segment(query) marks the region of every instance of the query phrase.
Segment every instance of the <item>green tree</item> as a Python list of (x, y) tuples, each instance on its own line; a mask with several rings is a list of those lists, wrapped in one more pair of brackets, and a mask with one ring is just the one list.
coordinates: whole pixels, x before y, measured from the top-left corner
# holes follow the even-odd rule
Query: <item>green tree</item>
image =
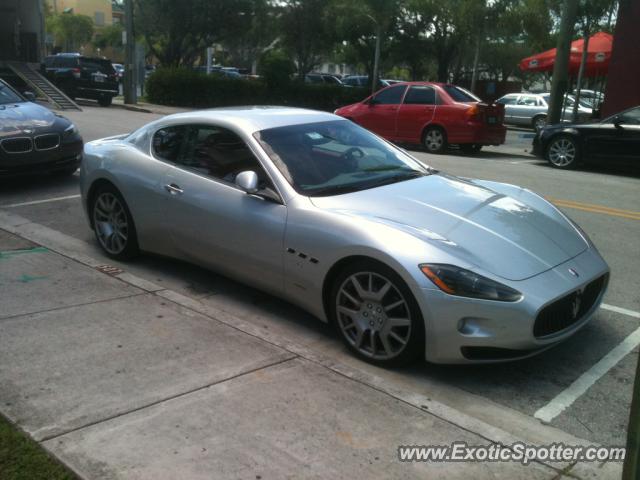
[(163, 66), (191, 66), (198, 57), (202, 56), (206, 47), (236, 36), (250, 28), (253, 0), (135, 0), (135, 24), (136, 32), (144, 37), (151, 51), (159, 60)]
[(106, 26), (97, 33), (93, 43), (95, 47), (103, 49), (108, 47), (117, 48), (123, 48), (122, 39), (123, 27), (119, 24), (114, 24), (112, 25)]
[(62, 47), (67, 51), (76, 51), (81, 46), (89, 42), (93, 36), (94, 28), (93, 21), (89, 16), (66, 13), (61, 14), (53, 15), (46, 17), (46, 30), (54, 36), (56, 45)]

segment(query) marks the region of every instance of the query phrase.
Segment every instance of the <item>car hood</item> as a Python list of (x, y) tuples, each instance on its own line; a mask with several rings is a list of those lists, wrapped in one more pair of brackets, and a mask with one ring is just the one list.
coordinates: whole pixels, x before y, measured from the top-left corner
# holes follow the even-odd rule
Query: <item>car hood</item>
[(562, 214), (541, 198), (524, 189), (503, 184), (489, 182), (491, 189), (476, 182), (439, 174), (435, 174), (416, 179), (352, 193), (328, 197), (314, 197), (310, 200), (317, 207), (345, 215), (353, 215), (407, 232), (459, 259), (462, 263), (471, 264), (485, 271), (509, 280), (522, 280), (536, 275), (570, 259), (588, 248), (588, 243)]
[(18, 134), (26, 130), (34, 130), (26, 133), (32, 133), (39, 130), (49, 129), (60, 117), (56, 115), (50, 110), (35, 103), (29, 102), (21, 102), (12, 104), (0, 105), (0, 137), (11, 136)]

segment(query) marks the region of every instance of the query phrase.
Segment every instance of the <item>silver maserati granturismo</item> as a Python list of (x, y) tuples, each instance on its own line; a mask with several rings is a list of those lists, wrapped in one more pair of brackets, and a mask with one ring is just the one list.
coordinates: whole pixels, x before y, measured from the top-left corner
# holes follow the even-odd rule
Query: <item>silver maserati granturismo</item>
[(524, 188), (496, 182), (454, 177), (430, 168), (397, 147), (349, 121), (328, 113), (281, 107), (243, 107), (191, 112), (164, 117), (130, 134), (87, 142), (81, 167), (81, 191), (88, 219), (100, 246), (109, 257), (123, 261), (142, 251), (175, 257), (210, 268), (299, 305), (323, 321), (334, 323), (348, 348), (363, 359), (383, 365), (403, 364), (419, 357), (437, 363), (489, 362), (525, 358), (557, 344), (584, 326), (599, 305), (608, 282), (609, 269), (591, 241), (579, 227), (546, 200)]

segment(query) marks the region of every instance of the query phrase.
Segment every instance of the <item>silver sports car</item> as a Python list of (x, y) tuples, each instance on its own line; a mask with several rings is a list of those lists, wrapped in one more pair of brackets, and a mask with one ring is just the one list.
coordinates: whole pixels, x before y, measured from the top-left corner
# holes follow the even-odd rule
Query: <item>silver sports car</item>
[(334, 322), (348, 348), (365, 360), (384, 365), (405, 363), (419, 357), (439, 363), (487, 362), (527, 357), (557, 344), (582, 328), (598, 307), (608, 283), (609, 268), (584, 232), (551, 204), (529, 190), (508, 184), (454, 177), (432, 170), (400, 149), (347, 120), (327, 113), (291, 108), (242, 107), (169, 115), (130, 134), (86, 143), (81, 170), (81, 190), (89, 222), (102, 249), (112, 258), (125, 259), (144, 251), (180, 258), (212, 269), (287, 299), (327, 322)]

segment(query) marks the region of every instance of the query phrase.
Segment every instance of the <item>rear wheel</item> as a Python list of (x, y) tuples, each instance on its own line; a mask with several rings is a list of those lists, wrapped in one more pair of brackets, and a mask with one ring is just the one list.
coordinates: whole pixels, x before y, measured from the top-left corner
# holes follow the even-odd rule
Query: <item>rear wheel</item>
[(343, 340), (349, 349), (361, 358), (369, 362), (383, 366), (395, 366), (409, 363), (424, 355), (424, 322), (419, 308), (411, 292), (399, 275), (387, 266), (374, 261), (360, 261), (349, 266), (340, 273), (334, 282), (331, 299), (332, 317)]
[(547, 159), (552, 167), (562, 169), (571, 169), (576, 167), (579, 162), (579, 151), (577, 143), (573, 137), (566, 135), (561, 135), (552, 138), (548, 145), (546, 152)]
[(446, 135), (444, 131), (441, 127), (430, 127), (425, 130), (423, 139), (423, 143), (428, 152), (433, 153), (442, 153), (446, 149), (447, 145)]
[(546, 116), (544, 115), (537, 115), (539, 116), (535, 116), (532, 120), (532, 126), (536, 131), (542, 129), (546, 124)]
[(91, 210), (95, 236), (100, 246), (109, 257), (118, 260), (127, 260), (137, 255), (139, 251), (135, 226), (129, 210), (121, 194), (112, 185), (104, 185), (94, 194)]
[(110, 97), (102, 97), (98, 99), (98, 101), (99, 105), (103, 107), (109, 107), (112, 103), (112, 98)]

